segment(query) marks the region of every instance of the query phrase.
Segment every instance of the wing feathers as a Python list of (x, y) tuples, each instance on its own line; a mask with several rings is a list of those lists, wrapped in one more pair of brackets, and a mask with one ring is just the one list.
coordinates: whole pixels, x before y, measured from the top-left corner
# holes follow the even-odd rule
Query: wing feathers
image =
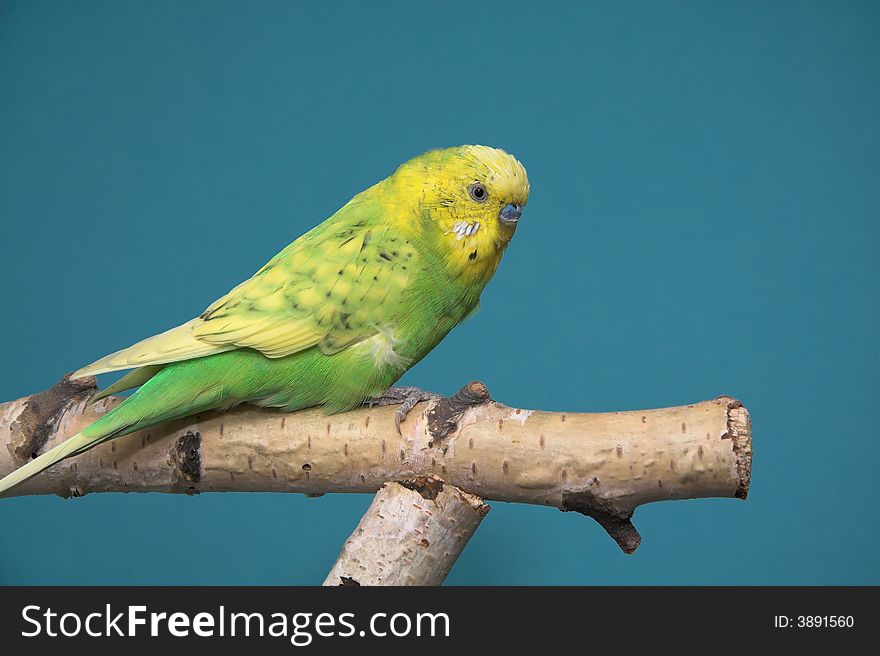
[(158, 335), (146, 339), (132, 346), (109, 355), (73, 373), (70, 378), (75, 378), (150, 365), (157, 365), (209, 355), (234, 349), (235, 345), (225, 345), (211, 344), (196, 338), (191, 330), (198, 320), (193, 320)]
[(108, 396), (137, 387), (143, 384), (161, 370), (165, 366), (160, 364), (140, 367), (129, 372), (117, 381), (101, 391), (91, 399), (91, 404), (99, 400)]
[(175, 328), (105, 357), (73, 374), (75, 378), (118, 370), (159, 365), (196, 358), (241, 348), (252, 348), (271, 358), (284, 357), (318, 345), (324, 353), (331, 354), (374, 335), (392, 319), (397, 301), (408, 287), (418, 251), (413, 243), (395, 234), (386, 226), (378, 227), (364, 218), (352, 224), (351, 217), (336, 215), (287, 247), (252, 277), (212, 304), (201, 316)]

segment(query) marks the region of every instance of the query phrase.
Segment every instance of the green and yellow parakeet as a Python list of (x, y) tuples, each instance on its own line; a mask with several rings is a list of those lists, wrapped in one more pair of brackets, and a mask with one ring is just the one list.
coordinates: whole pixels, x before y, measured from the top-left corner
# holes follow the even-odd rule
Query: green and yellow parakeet
[(332, 216), (285, 248), (251, 277), (209, 307), (195, 319), (105, 357), (73, 374), (73, 378), (126, 369), (133, 370), (99, 396), (141, 386), (127, 400), (79, 433), (0, 480), (0, 494), (59, 461), (146, 426), (212, 409), (227, 408), (244, 402), (291, 411), (321, 405), (328, 414), (349, 410), (380, 394), (439, 343), (447, 333), (473, 311), (513, 235), (530, 190), (526, 171), (518, 160), (504, 151), (483, 146), (463, 146), (428, 152), (403, 164), (389, 177), (357, 195)]

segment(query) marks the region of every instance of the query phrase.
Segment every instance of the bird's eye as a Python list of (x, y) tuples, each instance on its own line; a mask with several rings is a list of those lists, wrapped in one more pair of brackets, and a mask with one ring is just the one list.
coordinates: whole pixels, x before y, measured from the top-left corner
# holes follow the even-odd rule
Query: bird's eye
[(481, 203), (485, 202), (488, 198), (488, 192), (485, 186), (480, 183), (473, 183), (468, 188), (468, 193), (472, 200)]

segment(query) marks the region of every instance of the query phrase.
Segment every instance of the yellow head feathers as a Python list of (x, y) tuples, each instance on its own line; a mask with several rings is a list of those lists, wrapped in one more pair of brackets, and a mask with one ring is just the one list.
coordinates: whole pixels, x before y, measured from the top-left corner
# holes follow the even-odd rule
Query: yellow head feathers
[(453, 150), (461, 151), (461, 156), (466, 159), (470, 159), (475, 163), (477, 177), (483, 178), (491, 197), (510, 203), (516, 204), (522, 207), (527, 203), (530, 189), (527, 173), (522, 164), (513, 156), (502, 150), (479, 145), (461, 147)]
[(467, 145), (441, 150), (430, 151), (403, 164), (385, 182), (390, 197), (414, 199), (418, 206), (410, 209), (422, 220), (416, 224), (400, 225), (400, 229), (409, 232), (417, 232), (439, 250), (449, 267), (467, 278), (488, 278), (493, 274), (503, 252), (513, 235), (522, 211), (528, 200), (530, 188), (525, 168), (516, 158), (502, 150), (480, 145)]
[(444, 201), (448, 204), (455, 201), (468, 199), (467, 188), (472, 183), (483, 183), (489, 192), (487, 200), (494, 201), (493, 205), (510, 203), (524, 206), (527, 202), (530, 189), (526, 170), (516, 158), (502, 150), (480, 145), (466, 145), (446, 149), (430, 151), (412, 159), (401, 165), (390, 179), (402, 187), (417, 188), (427, 194), (426, 201)]

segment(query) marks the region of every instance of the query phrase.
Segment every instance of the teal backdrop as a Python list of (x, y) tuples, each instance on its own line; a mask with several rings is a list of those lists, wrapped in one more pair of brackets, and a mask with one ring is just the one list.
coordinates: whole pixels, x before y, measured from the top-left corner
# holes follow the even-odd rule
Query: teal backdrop
[[(454, 570), (450, 584), (880, 584), (880, 420), (878, 416), (880, 93), (880, 14), (877, 1), (603, 2), (377, 2), (15, 1), (0, 2), (1, 400), (49, 388), (63, 373), (194, 316), (292, 240), (413, 155), (435, 147), (477, 142), (509, 149), (527, 165), (533, 193), (518, 232), (477, 313), (404, 378), (446, 394), (475, 377), (486, 382), (495, 398), (516, 406), (575, 411), (632, 409), (684, 404), (726, 393), (742, 399), (754, 416), (755, 466), (749, 501), (703, 500), (642, 506), (634, 518), (645, 540), (635, 556), (625, 556), (593, 521), (545, 508), (496, 503)], [(0, 582), (8, 584), (318, 584), (371, 499), (365, 495), (206, 494), (199, 496), (121, 495), (0, 500)]]

